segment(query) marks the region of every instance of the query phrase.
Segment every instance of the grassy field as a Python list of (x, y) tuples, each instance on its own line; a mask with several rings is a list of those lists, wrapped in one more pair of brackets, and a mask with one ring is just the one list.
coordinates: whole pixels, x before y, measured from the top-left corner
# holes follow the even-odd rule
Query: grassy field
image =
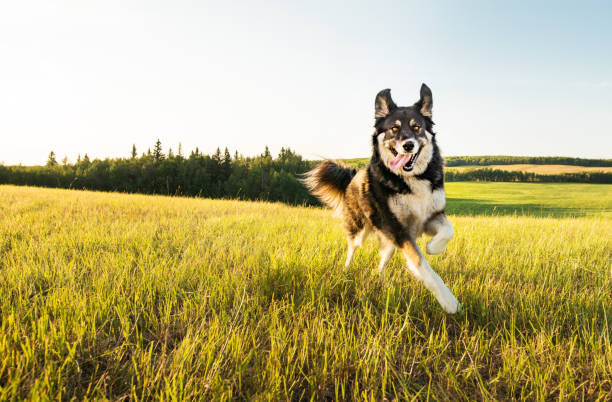
[(612, 185), (561, 183), (505, 183), (483, 182), (446, 182), (447, 212), (452, 215), (482, 215), (491, 216), (510, 215), (540, 217), (567, 217), (596, 216), (612, 218)]
[(590, 167), (566, 165), (546, 165), (524, 164), (513, 164), (511, 165), (499, 165), (477, 166), (473, 165), (467, 166), (463, 166), (447, 167), (448, 170), (462, 171), (474, 169), (481, 169), (485, 168), (494, 170), (515, 171), (520, 171), (545, 175), (552, 175), (569, 173), (592, 172), (605, 172), (609, 173), (612, 172), (612, 167)]
[(612, 185), (513, 183), (448, 183), (449, 213), (457, 233), (445, 253), (428, 259), (463, 305), (461, 314), (446, 315), (429, 292), (411, 278), (398, 254), (390, 263), (386, 282), (374, 275), (379, 256), (374, 242), (367, 243), (348, 270), (341, 269), (346, 248), (341, 229), (328, 210), (263, 203), (148, 196), (0, 186), (0, 399), (121, 399), (369, 399), (470, 400), (523, 398), (533, 400), (610, 400), (612, 396), (612, 348), (609, 335), (612, 324)]

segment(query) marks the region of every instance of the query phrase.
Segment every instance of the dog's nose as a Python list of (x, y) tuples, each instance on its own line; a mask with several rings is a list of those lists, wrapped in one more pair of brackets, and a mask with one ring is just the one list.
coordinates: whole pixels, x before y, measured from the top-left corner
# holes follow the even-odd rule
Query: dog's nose
[(403, 144), (403, 148), (404, 148), (406, 152), (409, 152), (413, 150), (415, 146), (414, 142), (412, 141), (407, 141), (407, 142)]

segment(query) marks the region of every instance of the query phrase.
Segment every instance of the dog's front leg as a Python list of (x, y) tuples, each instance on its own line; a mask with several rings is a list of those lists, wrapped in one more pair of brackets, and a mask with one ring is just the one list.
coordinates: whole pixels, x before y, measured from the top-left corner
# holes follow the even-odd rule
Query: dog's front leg
[(445, 249), (449, 241), (450, 241), (454, 234), (453, 226), (447, 218), (444, 213), (440, 213), (427, 222), (425, 226), (425, 232), (434, 237), (427, 243), (426, 250), (427, 254), (441, 254)]
[(439, 276), (433, 270), (414, 241), (409, 240), (404, 243), (401, 249), (406, 258), (408, 267), (416, 278), (423, 283), (426, 288), (432, 292), (442, 307), (448, 313), (453, 314), (460, 310), (460, 304)]

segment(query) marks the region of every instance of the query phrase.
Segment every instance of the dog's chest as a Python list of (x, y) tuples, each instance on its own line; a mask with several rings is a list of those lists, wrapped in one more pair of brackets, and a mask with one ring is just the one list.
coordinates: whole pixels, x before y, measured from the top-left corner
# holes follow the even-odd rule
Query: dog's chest
[(389, 208), (401, 224), (406, 225), (416, 225), (415, 229), (421, 232), (424, 225), (434, 213), (444, 210), (445, 204), (445, 193), (443, 187), (432, 191), (430, 182), (426, 180), (412, 180), (408, 183), (411, 190), (411, 194), (398, 194), (389, 198)]

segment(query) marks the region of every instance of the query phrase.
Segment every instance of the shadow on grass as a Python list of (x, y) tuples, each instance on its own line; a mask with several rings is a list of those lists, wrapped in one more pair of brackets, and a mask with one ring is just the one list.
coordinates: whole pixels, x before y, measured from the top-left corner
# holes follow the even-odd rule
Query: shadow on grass
[(515, 216), (548, 217), (556, 218), (563, 217), (580, 217), (587, 216), (589, 211), (585, 209), (567, 208), (562, 208), (538, 204), (526, 203), (516, 204), (498, 204), (491, 200), (460, 198), (447, 198), (446, 213), (450, 215), (471, 216)]

